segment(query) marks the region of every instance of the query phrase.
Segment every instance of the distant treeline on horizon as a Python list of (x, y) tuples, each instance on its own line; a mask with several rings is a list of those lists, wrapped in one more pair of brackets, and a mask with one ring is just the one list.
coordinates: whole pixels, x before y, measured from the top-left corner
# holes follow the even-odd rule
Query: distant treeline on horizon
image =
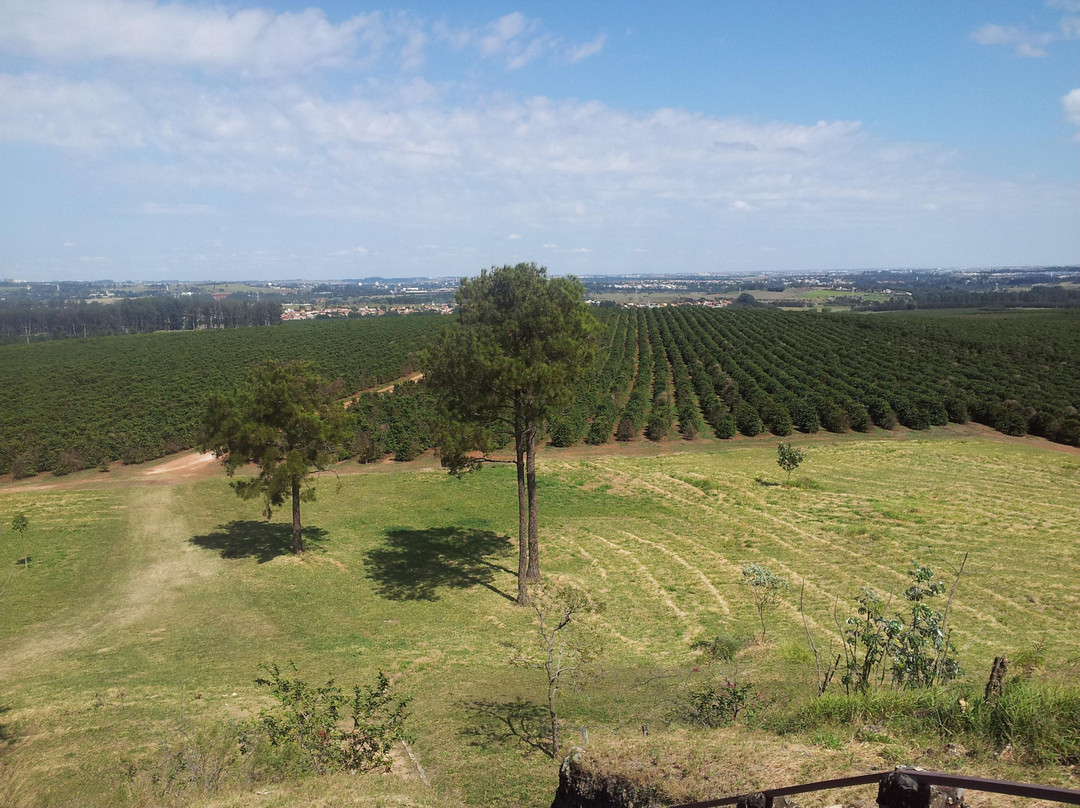
[[(907, 309), (1009, 308), (1031, 307), (1038, 308), (1080, 308), (1080, 288), (1072, 288), (1059, 285), (1037, 285), (1027, 290), (1006, 290), (972, 291), (951, 288), (919, 290), (913, 291), (910, 296), (899, 297), (895, 300), (870, 302), (854, 308), (876, 311)], [(851, 293), (852, 297), (858, 297), (857, 293)]]
[(122, 299), (107, 303), (63, 300), (34, 302), (22, 300), (0, 302), (0, 342), (7, 343), (24, 340), (84, 337), (162, 331), (184, 331), (236, 327), (273, 325), (281, 322), (282, 304), (278, 302), (227, 298), (221, 300), (205, 294), (201, 296), (154, 296)]

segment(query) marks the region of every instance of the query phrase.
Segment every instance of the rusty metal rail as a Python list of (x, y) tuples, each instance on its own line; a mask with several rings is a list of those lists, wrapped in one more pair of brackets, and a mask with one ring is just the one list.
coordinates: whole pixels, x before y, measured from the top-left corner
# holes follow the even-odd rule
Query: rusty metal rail
[(789, 795), (878, 783), (886, 776), (895, 772), (912, 778), (921, 784), (932, 785), (1003, 794), (1080, 806), (1080, 790), (1068, 789), (1059, 787), (958, 775), (906, 767), (898, 767), (892, 771), (865, 774), (776, 788), (716, 799), (677, 805), (671, 808), (710, 808), (746, 802), (757, 795), (763, 796), (766, 808), (772, 808), (775, 798)]

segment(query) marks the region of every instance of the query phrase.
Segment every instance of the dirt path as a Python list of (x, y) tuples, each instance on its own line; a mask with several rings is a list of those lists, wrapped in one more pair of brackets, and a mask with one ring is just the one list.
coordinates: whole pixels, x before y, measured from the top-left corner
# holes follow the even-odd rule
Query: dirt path
[(171, 480), (182, 480), (201, 475), (208, 467), (215, 463), (216, 459), (212, 453), (200, 453), (195, 452), (176, 456), (171, 459), (143, 471), (144, 475), (148, 477), (160, 477)]
[[(221, 467), (212, 454), (189, 451), (146, 465), (126, 466), (115, 463), (109, 475), (87, 470), (61, 478), (44, 475), (26, 480), (0, 479), (0, 496), (23, 492), (138, 484), (142, 483), (169, 484), (223, 475)], [(544, 447), (540, 458), (547, 460), (573, 460), (609, 457), (651, 457), (681, 453), (711, 452), (774, 445), (780, 439), (769, 433), (752, 438), (738, 437), (730, 440), (702, 439), (691, 441), (673, 439), (657, 443), (642, 439), (626, 443), (610, 442), (597, 446), (579, 444), (565, 448)], [(874, 430), (869, 436), (858, 433), (835, 434), (823, 432), (813, 435), (794, 435), (788, 440), (796, 440), (801, 444), (832, 444), (871, 439), (895, 441), (969, 438), (1022, 445), (1080, 457), (1080, 448), (1056, 443), (1032, 436), (1010, 437), (982, 425), (971, 424), (944, 427), (922, 432), (899, 429), (893, 432)], [(362, 466), (352, 461), (344, 461), (333, 469), (336, 474), (375, 473), (439, 467), (430, 450), (416, 460), (405, 463), (386, 461)], [(513, 460), (511, 447), (492, 456), (503, 460)], [(416, 373), (406, 378), (411, 381), (423, 376)], [(392, 385), (379, 391), (390, 391)]]
[(223, 473), (220, 465), (212, 453), (200, 453), (196, 451), (188, 451), (162, 460), (152, 461), (148, 464), (128, 466), (114, 464), (108, 474), (95, 470), (88, 470), (61, 477), (44, 474), (30, 479), (5, 482), (0, 482), (0, 495), (37, 491), (124, 486), (141, 483), (170, 484), (215, 476)]
[(375, 392), (382, 393), (392, 392), (394, 389), (396, 384), (400, 384), (406, 382), (415, 382), (423, 378), (424, 374), (421, 372), (417, 372), (398, 380), (388, 385), (375, 390)]
[(133, 491), (127, 506), (128, 528), (123, 538), (133, 558), (102, 591), (100, 598), (80, 605), (76, 617), (32, 627), (23, 633), (27, 639), (6, 650), (0, 659), (0, 679), (28, 668), (46, 667), (59, 656), (89, 649), (105, 653), (123, 630), (137, 622), (143, 622), (158, 637), (167, 630), (169, 610), (176, 596), (193, 581), (213, 574), (221, 560), (198, 550), (188, 542), (191, 534), (184, 512), (184, 503), (171, 487), (148, 486)]

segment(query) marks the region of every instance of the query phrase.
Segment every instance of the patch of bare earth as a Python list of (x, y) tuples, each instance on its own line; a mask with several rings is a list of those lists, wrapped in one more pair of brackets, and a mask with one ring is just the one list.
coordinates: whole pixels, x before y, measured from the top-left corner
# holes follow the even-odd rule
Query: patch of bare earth
[(200, 453), (196, 452), (179, 455), (152, 467), (146, 469), (142, 472), (146, 477), (166, 479), (172, 481), (188, 479), (198, 476), (204, 476), (204, 472), (213, 467), (217, 460), (212, 453)]
[(142, 489), (134, 495), (129, 507), (130, 526), (127, 534), (131, 552), (139, 557), (120, 574), (124, 577), (96, 602), (80, 610), (78, 618), (57, 624), (51, 622), (25, 633), (26, 640), (7, 650), (0, 660), (0, 676), (42, 664), (51, 658), (81, 650), (108, 651), (117, 631), (139, 622), (153, 625), (153, 634), (158, 636), (167, 630), (170, 605), (183, 588), (198, 578), (211, 574), (220, 560), (198, 551), (188, 541), (191, 535), (178, 497), (171, 488), (154, 486)]

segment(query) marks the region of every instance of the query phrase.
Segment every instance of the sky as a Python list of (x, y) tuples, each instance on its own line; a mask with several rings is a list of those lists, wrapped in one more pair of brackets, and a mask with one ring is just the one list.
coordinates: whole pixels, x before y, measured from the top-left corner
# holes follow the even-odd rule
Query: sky
[(836, 269), (1062, 265), (1080, 263), (1080, 0), (753, 1), (433, 2), (366, 6), (358, 1), (160, 2), (153, 0), (0, 0), (0, 277), (30, 280), (261, 280), (474, 275), (484, 267), (534, 260), (556, 274), (793, 272)]

